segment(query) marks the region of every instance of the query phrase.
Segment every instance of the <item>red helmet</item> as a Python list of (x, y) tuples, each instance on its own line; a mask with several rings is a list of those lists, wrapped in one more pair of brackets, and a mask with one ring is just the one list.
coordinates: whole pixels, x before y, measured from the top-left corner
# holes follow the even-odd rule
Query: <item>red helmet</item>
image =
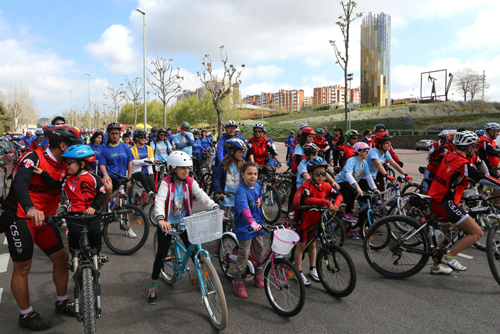
[(315, 132), (312, 128), (308, 127), (304, 127), (303, 129), (302, 127), (301, 134), (308, 135), (314, 135), (315, 133)]
[(387, 132), (381, 132), (377, 134), (376, 134), (374, 138), (375, 144), (377, 145), (381, 144), (386, 141), (390, 140), (394, 137), (390, 136)]

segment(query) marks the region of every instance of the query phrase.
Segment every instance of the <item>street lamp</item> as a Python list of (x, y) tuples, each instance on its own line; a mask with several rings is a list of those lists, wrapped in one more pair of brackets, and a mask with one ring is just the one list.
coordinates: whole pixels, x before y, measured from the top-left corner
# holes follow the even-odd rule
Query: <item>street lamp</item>
[[(345, 98), (347, 98), (348, 93), (351, 92), (351, 82), (353, 79), (353, 73), (351, 73), (347, 75), (347, 79), (349, 82), (349, 91), (345, 93)], [(348, 95), (350, 96), (351, 103), (349, 103), (349, 131), (351, 128), (351, 110), (352, 98), (352, 94)]]
[(146, 43), (145, 26), (146, 28), (145, 21), (145, 17), (146, 13), (140, 9), (138, 8), (137, 7), (137, 11), (143, 15), (143, 83), (144, 103), (144, 129), (147, 133), (147, 110), (146, 89), (145, 85), (146, 79)]
[(87, 76), (88, 74), (88, 101), (89, 105), (88, 112), (90, 118), (90, 112), (91, 114), (90, 108), (91, 110), (90, 92), (90, 73), (86, 72), (85, 73)]

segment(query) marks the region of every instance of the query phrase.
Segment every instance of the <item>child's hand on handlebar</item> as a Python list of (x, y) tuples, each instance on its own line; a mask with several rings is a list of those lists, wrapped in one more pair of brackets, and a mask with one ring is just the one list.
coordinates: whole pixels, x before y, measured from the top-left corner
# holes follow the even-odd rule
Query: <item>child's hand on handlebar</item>
[(158, 223), (160, 226), (162, 231), (163, 231), (167, 234), (171, 232), (171, 226), (167, 221), (163, 220), (159, 220)]
[(338, 212), (339, 208), (337, 205), (331, 204), (329, 208), (328, 207), (329, 211), (335, 212)]
[(87, 215), (92, 215), (94, 214), (96, 210), (94, 208), (90, 207), (85, 211), (86, 216)]
[(262, 225), (259, 224), (255, 222), (252, 222), (250, 225), (251, 228), (256, 232), (260, 231), (262, 229)]

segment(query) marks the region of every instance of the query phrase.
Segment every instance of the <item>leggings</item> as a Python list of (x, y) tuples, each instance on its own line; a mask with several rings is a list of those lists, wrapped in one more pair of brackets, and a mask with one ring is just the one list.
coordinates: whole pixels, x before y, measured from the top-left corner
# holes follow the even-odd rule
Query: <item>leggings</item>
[(154, 190), (155, 186), (155, 183), (153, 175), (146, 174), (140, 171), (133, 174), (132, 175), (133, 178), (138, 181), (142, 184), (147, 193)]
[[(90, 247), (96, 249), (98, 255), (100, 251), (102, 242), (101, 239), (100, 219), (96, 218), (89, 222), (87, 226), (89, 231), (88, 235)], [(68, 234), (68, 243), (70, 250), (76, 249), (80, 249), (80, 242), (82, 227), (79, 226), (72, 223), (70, 216), (68, 216), (66, 220), (67, 220)], [(81, 222), (78, 220), (73, 221), (77, 224)]]
[(296, 183), (297, 179), (296, 177), (292, 175), (292, 182), (290, 194), (288, 200), (288, 212), (293, 212), (293, 201), (295, 193), (297, 189), (297, 185)]
[[(345, 213), (348, 214), (353, 212), (353, 208), (356, 196), (357, 196), (357, 191), (355, 187), (351, 185), (348, 181), (344, 181), (344, 182), (339, 183), (344, 200), (345, 204), (346, 204)], [(369, 190), (370, 189), (366, 180), (365, 179), (361, 179), (358, 183), (361, 189), (365, 191)]]

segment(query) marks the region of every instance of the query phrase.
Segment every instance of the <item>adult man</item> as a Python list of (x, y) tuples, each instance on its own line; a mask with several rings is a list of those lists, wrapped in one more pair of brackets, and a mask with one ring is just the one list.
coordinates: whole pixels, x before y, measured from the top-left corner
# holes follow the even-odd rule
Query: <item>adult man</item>
[(36, 139), (36, 136), (33, 136), (31, 131), (27, 130), (25, 136), (24, 136), (19, 139), (22, 141), (24, 141), (26, 148), (29, 148), (30, 147), (32, 142)]
[(238, 126), (235, 131), (235, 134), (233, 138), (236, 138), (241, 140), (245, 142), (245, 138), (241, 135), (240, 134), (240, 129)]
[(225, 145), (225, 142), (230, 139), (231, 139), (235, 136), (236, 132), (237, 124), (234, 120), (229, 120), (225, 122), (224, 127), (226, 132), (217, 140), (216, 164), (217, 165), (221, 162), (224, 157), (228, 154), (228, 150)]
[(44, 138), (43, 133), (45, 132), (42, 130), (37, 130), (35, 131), (36, 139), (32, 141), (29, 147), (29, 151), (33, 151), (37, 149), (39, 147), (42, 142)]
[(180, 131), (175, 135), (174, 140), (175, 145), (177, 149), (177, 150), (181, 150), (185, 152), (191, 157), (192, 157), (192, 146), (194, 142), (194, 137), (193, 135), (190, 131), (189, 133), (190, 125), (188, 122), (182, 122), (181, 124)]
[(259, 165), (264, 166), (266, 159), (269, 153), (276, 161), (278, 166), (282, 166), (278, 159), (278, 156), (268, 138), (264, 137), (263, 133), (264, 129), (264, 125), (260, 123), (257, 123), (253, 125), (254, 136), (249, 138), (247, 144), (249, 149), (247, 154), (248, 160), (256, 163)]
[(31, 267), (33, 252), (35, 242), (53, 263), (53, 280), (56, 287), (57, 299), (55, 309), (57, 313), (75, 316), (74, 305), (67, 297), (68, 267), (68, 256), (63, 244), (61, 236), (57, 228), (49, 225), (42, 225), (45, 215), (55, 215), (58, 206), (61, 190), (51, 189), (46, 186), (39, 175), (34, 173), (32, 167), (36, 166), (49, 173), (53, 179), (60, 180), (67, 174), (67, 168), (62, 157), (65, 150), (81, 140), (80, 135), (74, 128), (65, 125), (46, 128), (45, 134), (50, 143), (48, 148), (40, 147), (36, 150), (29, 153), (18, 162), (13, 173), (12, 189), (3, 205), (4, 211), (1, 218), (0, 233), (5, 231), (9, 246), (9, 252), (13, 261), (13, 270), (11, 282), (12, 293), (20, 309), (19, 326), (36, 331), (50, 327), (51, 321), (42, 318), (31, 306), (29, 296), (28, 277)]

